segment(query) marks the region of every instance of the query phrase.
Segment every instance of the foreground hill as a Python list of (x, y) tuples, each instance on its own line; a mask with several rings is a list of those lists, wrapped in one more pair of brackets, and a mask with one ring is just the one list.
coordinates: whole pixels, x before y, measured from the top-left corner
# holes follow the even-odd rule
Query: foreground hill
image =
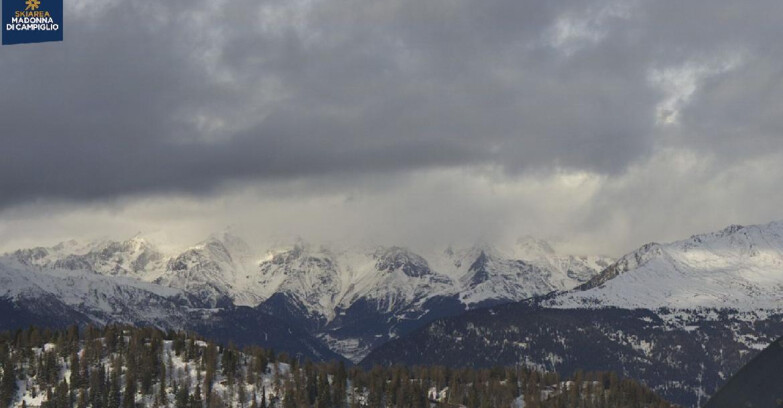
[(778, 407), (783, 406), (783, 361), (783, 338), (772, 343), (747, 364), (735, 375), (728, 382), (716, 395), (711, 398), (705, 408), (761, 407)]
[(663, 408), (672, 406), (646, 388), (631, 380), (619, 378), (611, 373), (579, 373), (572, 378), (560, 379), (556, 374), (516, 367), (482, 370), (468, 369), (452, 370), (439, 366), (374, 368), (368, 372), (354, 367), (349, 370), (341, 363), (302, 363), (284, 354), (253, 347), (240, 350), (211, 343), (181, 332), (164, 332), (153, 329), (110, 326), (101, 329), (89, 327), (81, 332), (74, 327), (60, 331), (41, 330), (37, 328), (11, 333), (0, 333), (0, 407), (173, 407), (177, 408), (244, 407), (318, 407), (385, 407), (423, 408), (435, 403), (445, 406), (490, 407), (528, 407)]

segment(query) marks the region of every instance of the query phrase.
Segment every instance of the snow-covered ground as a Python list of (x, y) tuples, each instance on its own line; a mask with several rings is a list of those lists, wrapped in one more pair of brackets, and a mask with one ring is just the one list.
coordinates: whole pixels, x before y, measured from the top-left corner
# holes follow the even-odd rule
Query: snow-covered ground
[[(222, 367), (218, 358), (213, 389), (221, 398), (226, 407), (250, 406), (248, 402), (240, 404), (238, 396), (238, 387), (244, 387), (247, 398), (255, 395), (259, 403), (264, 394), (267, 402), (282, 397), (279, 378), (290, 374), (290, 366), (285, 363), (270, 363), (267, 368), (266, 373), (261, 376), (255, 384), (244, 382), (230, 386), (222, 372)], [(172, 346), (172, 341), (166, 340), (164, 344), (162, 360), (166, 370), (168, 380), (165, 392), (171, 407), (175, 398), (175, 391), (172, 385), (176, 380), (179, 384), (188, 383), (193, 389), (205, 376), (206, 372), (204, 367), (197, 363), (185, 361), (184, 355), (176, 355)], [(17, 382), (17, 394), (14, 399), (15, 407), (21, 407), (23, 403), (29, 407), (40, 406), (46, 399), (46, 395), (36, 383), (36, 377), (32, 376)], [(149, 408), (154, 405), (153, 396), (160, 395), (159, 384), (155, 384), (156, 390), (150, 395), (145, 396), (140, 391), (136, 397), (136, 403)], [(58, 364), (61, 368), (59, 378), (69, 382), (71, 371), (70, 362), (67, 358), (57, 357)], [(111, 373), (111, 361), (112, 355), (100, 361), (107, 373)], [(38, 349), (34, 350), (38, 356), (44, 351), (57, 351), (54, 344), (49, 343), (44, 346), (44, 350)], [(122, 392), (124, 393), (125, 375), (120, 376), (119, 384), (123, 386)], [(196, 345), (203, 348), (207, 347), (206, 343), (197, 341)], [(244, 359), (249, 360), (250, 356), (240, 355)], [(83, 357), (84, 350), (80, 350), (79, 357)], [(249, 365), (245, 363), (243, 367)]]

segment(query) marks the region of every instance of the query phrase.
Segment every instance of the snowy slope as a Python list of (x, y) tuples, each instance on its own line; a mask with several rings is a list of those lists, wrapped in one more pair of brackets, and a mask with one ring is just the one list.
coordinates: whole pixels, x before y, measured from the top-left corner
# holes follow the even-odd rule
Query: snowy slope
[(123, 277), (101, 275), (86, 269), (69, 269), (57, 267), (47, 268), (32, 268), (13, 255), (0, 256), (0, 298), (22, 303), (37, 302), (41, 299), (52, 297), (97, 322), (117, 321), (131, 323), (143, 323), (155, 325), (168, 325), (172, 322), (181, 322), (184, 314), (181, 307), (187, 295), (178, 290)]
[(688, 239), (667, 244), (648, 244), (633, 252), (624, 256), (579, 290), (562, 294), (550, 301), (550, 306), (569, 307), (615, 306), (624, 308), (669, 309), (729, 308), (741, 311), (783, 310), (783, 222), (774, 222), (766, 225), (742, 226), (732, 226), (717, 232), (692, 236)]
[(586, 282), (611, 263), (611, 258), (599, 256), (583, 257), (558, 254), (546, 241), (529, 238), (519, 239), (515, 247), (508, 249), (501, 249), (485, 244), (481, 244), (468, 248), (456, 250), (449, 248), (438, 256), (433, 256), (435, 268), (453, 279), (456, 285), (452, 292), (457, 294), (462, 302), (469, 307), (501, 302), (516, 301), (557, 291), (568, 290)]
[(213, 305), (229, 302), (239, 305), (255, 306), (263, 300), (263, 294), (258, 285), (254, 284), (253, 256), (250, 248), (244, 241), (230, 233), (225, 232), (220, 234), (213, 234), (206, 240), (188, 249), (167, 261), (164, 273), (153, 282), (166, 286), (174, 287), (195, 295), (199, 298)]
[(41, 247), (16, 251), (14, 255), (23, 264), (41, 268), (77, 270), (89, 270), (103, 275), (129, 277), (149, 280), (162, 270), (165, 264), (164, 255), (143, 238), (135, 237), (129, 240), (121, 242), (105, 240), (82, 244), (74, 240), (62, 243), (50, 248)]
[(461, 272), (459, 282), (461, 286), (459, 293), (460, 300), (467, 305), (474, 306), (492, 302), (510, 302), (548, 293), (561, 287), (551, 280), (555, 272), (539, 268), (524, 261), (504, 256), (494, 249), (489, 247), (475, 247), (465, 251), (460, 251), (454, 254), (454, 264)]
[[(397, 335), (397, 327), (400, 321), (417, 321), (431, 310), (426, 301), (445, 294), (453, 295), (455, 287), (451, 279), (432, 270), (424, 258), (406, 249), (399, 247), (353, 248), (349, 250), (318, 247), (299, 241), (292, 247), (272, 251), (260, 264), (259, 286), (263, 287), (268, 297), (260, 307), (268, 313), (296, 323), (321, 337), (333, 350), (357, 360), (375, 345)], [(454, 307), (451, 314), (460, 312), (463, 307)]]
[(457, 296), (467, 308), (488, 302), (501, 302), (516, 301), (557, 290), (567, 290), (587, 281), (609, 262), (603, 257), (584, 258), (559, 256), (545, 242), (547, 253), (539, 253), (529, 262), (484, 245), (456, 251), (450, 249), (430, 258), (433, 262), (406, 248), (399, 247), (354, 248), (350, 250), (330, 249), (309, 245), (300, 241), (292, 247), (273, 251), (259, 265), (258, 279), (252, 286), (261, 290), (261, 296), (268, 299), (276, 296), (285, 296), (291, 307), (303, 308), (313, 315), (322, 317), (327, 321), (332, 320), (340, 309), (347, 309), (359, 301), (370, 301), (383, 311), (392, 312), (420, 305), (432, 298)]
[(351, 279), (335, 308), (335, 316), (318, 334), (332, 349), (357, 362), (373, 348), (389, 339), (394, 338), (439, 317), (457, 314), (464, 310), (464, 306), (457, 301), (455, 293), (457, 286), (451, 278), (435, 271), (423, 257), (405, 248), (399, 247), (380, 247), (371, 252), (344, 254), (340, 257), (348, 265), (346, 269)]
[(595, 276), (597, 271), (602, 271), (615, 261), (611, 257), (597, 255), (581, 256), (559, 254), (547, 241), (528, 236), (518, 240), (516, 245), (513, 249), (513, 258), (521, 259), (542, 269), (552, 271), (553, 275), (552, 282), (559, 290), (567, 290), (586, 282)]
[[(175, 406), (177, 387), (171, 383), (179, 380), (179, 387), (202, 387), (197, 381), (207, 375), (204, 366), (187, 359), (185, 353), (177, 353), (172, 340), (164, 340), (159, 358), (167, 376), (166, 388), (160, 390), (160, 383), (156, 378), (156, 391), (146, 394), (138, 391), (134, 397), (135, 406), (151, 407), (156, 406)], [(234, 402), (240, 400), (239, 387), (242, 387), (244, 398), (250, 398), (255, 396), (257, 405), (261, 401), (278, 401), (283, 395), (279, 385), (280, 381), (278, 377), (290, 375), (291, 367), (286, 363), (269, 363), (264, 371), (253, 383), (242, 382), (241, 385), (230, 385), (221, 365), (222, 361), (218, 357), (213, 382), (211, 388), (224, 406), (241, 407), (249, 404)], [(43, 382), (42, 378), (27, 372), (17, 384), (17, 391), (11, 402), (11, 407), (40, 407), (47, 403), (47, 390), (51, 391)], [(95, 365), (90, 367), (93, 376), (104, 374), (108, 382), (114, 360), (119, 353), (111, 353), (100, 359)], [(71, 360), (58, 355), (53, 360), (60, 369), (55, 382), (68, 382), (70, 386), (71, 372), (80, 368), (71, 366)], [(47, 352), (59, 352), (56, 343), (46, 343), (43, 347), (31, 349), (35, 355), (40, 356)], [(194, 346), (201, 349), (201, 353), (205, 353), (208, 346), (206, 342), (197, 339)], [(127, 384), (122, 376), (117, 392), (124, 397)], [(239, 353), (243, 366), (252, 360), (252, 356)], [(77, 354), (80, 358), (84, 358), (87, 348), (81, 344)], [(168, 404), (162, 404), (157, 400), (163, 394)]]
[(352, 269), (357, 272), (349, 287), (340, 302), (339, 306), (346, 308), (361, 298), (375, 300), (382, 309), (391, 312), (409, 307), (416, 304), (420, 304), (428, 298), (441, 295), (450, 295), (454, 293), (454, 282), (450, 278), (431, 269), (427, 261), (419, 255), (405, 248), (399, 247), (377, 248), (369, 257), (369, 262), (354, 264)]
[(270, 313), (294, 319), (311, 329), (316, 329), (334, 317), (334, 308), (350, 277), (344, 267), (339, 264), (332, 253), (327, 248), (314, 248), (300, 241), (290, 248), (272, 251), (258, 266), (257, 287), (262, 289), (261, 295), (266, 299), (265, 306)]
[(228, 300), (238, 305), (255, 306), (265, 298), (262, 289), (253, 285), (255, 270), (251, 249), (245, 242), (229, 233), (211, 234), (205, 241), (188, 248), (180, 254), (165, 254), (145, 239), (138, 237), (125, 241), (100, 240), (83, 244), (73, 240), (48, 248), (41, 247), (16, 251), (14, 255), (20, 263), (41, 271), (54, 270), (89, 271), (100, 275), (123, 278), (179, 289), (200, 299), (206, 303), (214, 305), (221, 301)]

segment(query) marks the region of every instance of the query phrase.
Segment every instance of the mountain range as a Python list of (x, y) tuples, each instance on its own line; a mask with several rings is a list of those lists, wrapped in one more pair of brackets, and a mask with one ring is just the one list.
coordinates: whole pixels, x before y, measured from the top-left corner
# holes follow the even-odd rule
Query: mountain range
[[(483, 306), (511, 302), (570, 288), (586, 282), (612, 261), (606, 257), (559, 256), (546, 242), (529, 238), (520, 240), (511, 254), (486, 245), (456, 250), (449, 248), (426, 258), (404, 247), (331, 248), (311, 245), (300, 240), (289, 246), (255, 251), (241, 239), (229, 233), (212, 234), (205, 240), (179, 253), (165, 254), (149, 241), (138, 237), (123, 241), (100, 240), (83, 244), (76, 241), (64, 242), (54, 246), (24, 249), (0, 256), (0, 298), (17, 309), (46, 318), (51, 315), (46, 309), (57, 310), (69, 320), (99, 324), (114, 322), (150, 325), (165, 328), (198, 328), (202, 331), (222, 333), (226, 330), (209, 330), (218, 322), (231, 322), (238, 319), (276, 320), (276, 324), (291, 326), (291, 332), (307, 333), (318, 352), (297, 349), (291, 350), (317, 359), (329, 355), (324, 348), (357, 362), (379, 344), (407, 333), (430, 321)], [(251, 341), (253, 332), (251, 327), (242, 338)]]
[(649, 243), (615, 260), (604, 256), (561, 255), (545, 241), (526, 237), (507, 250), (485, 244), (420, 253), (401, 246), (338, 247), (313, 245), (303, 241), (269, 249), (256, 250), (231, 233), (214, 234), (202, 242), (177, 253), (164, 252), (139, 236), (125, 241), (65, 242), (52, 247), (23, 249), (0, 256), (0, 328), (15, 328), (32, 324), (49, 325), (123, 323), (193, 330), (211, 338), (243, 344), (258, 344), (314, 360), (346, 359), (363, 364), (425, 363), (458, 366), (522, 365), (569, 374), (578, 370), (610, 370), (639, 379), (670, 400), (688, 406), (700, 406), (746, 362), (783, 333), (783, 222), (762, 225), (736, 226), (670, 243)]
[(408, 362), (487, 366), (521, 364), (567, 373), (580, 369), (611, 370), (642, 381), (669, 400), (688, 406), (700, 406), (744, 364), (768, 344), (783, 334), (783, 303), (780, 298), (783, 285), (783, 223), (774, 222), (765, 225), (731, 226), (718, 232), (696, 235), (684, 240), (665, 244), (649, 243), (620, 258), (588, 281), (574, 289), (506, 305), (481, 309), (428, 324), (405, 337), (385, 344), (374, 350), (361, 364), (367, 365)]

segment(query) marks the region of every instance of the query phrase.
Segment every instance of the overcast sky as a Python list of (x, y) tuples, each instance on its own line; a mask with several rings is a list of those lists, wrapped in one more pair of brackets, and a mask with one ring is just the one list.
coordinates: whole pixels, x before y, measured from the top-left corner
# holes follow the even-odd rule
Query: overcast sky
[(65, 0), (65, 42), (0, 47), (0, 250), (54, 243), (67, 238), (128, 237), (140, 232), (181, 246), (229, 226), (257, 246), (301, 237), (307, 240), (394, 243), (416, 247), (487, 242), (509, 243), (526, 234), (551, 239), (570, 252), (620, 255), (649, 241), (676, 240), (736, 223), (747, 224), (783, 219), (783, 119), (783, 2), (777, 0), (745, 2), (727, 1), (314, 0), (229, 1), (221, 0)]

